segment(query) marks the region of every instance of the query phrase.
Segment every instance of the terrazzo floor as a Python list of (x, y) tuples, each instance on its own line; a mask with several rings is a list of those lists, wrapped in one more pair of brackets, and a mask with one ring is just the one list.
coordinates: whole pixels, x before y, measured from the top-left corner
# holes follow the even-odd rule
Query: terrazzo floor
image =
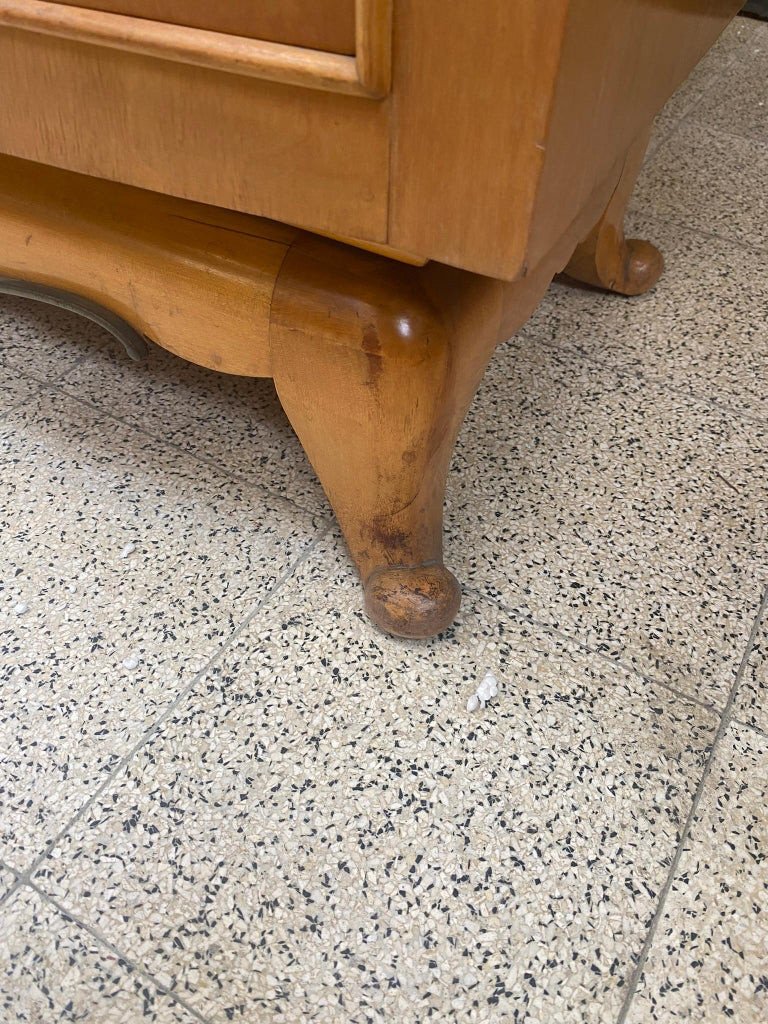
[[(69, 315), (21, 300), (0, 299), (0, 1022), (287, 1022), (529, 1022), (537, 1024), (768, 1021), (768, 129), (768, 25), (739, 19), (661, 115), (631, 214), (632, 229), (660, 243), (669, 269), (655, 292), (629, 301), (555, 283), (530, 325), (498, 351), (461, 435), (447, 497), (447, 553), (466, 590), (456, 627), (435, 642), (406, 642), (383, 637), (362, 618), (358, 584), (329, 509), (268, 383), (216, 376), (155, 350), (145, 365), (131, 364), (98, 329)], [(466, 700), (489, 669), (500, 680), (500, 693), (486, 708), (469, 715)]]

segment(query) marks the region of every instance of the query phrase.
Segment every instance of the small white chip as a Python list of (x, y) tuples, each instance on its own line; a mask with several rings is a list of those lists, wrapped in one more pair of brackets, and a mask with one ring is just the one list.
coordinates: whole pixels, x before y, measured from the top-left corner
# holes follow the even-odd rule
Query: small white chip
[(498, 694), (498, 682), (494, 674), (488, 671), (478, 686), (476, 692), (469, 699), (467, 703), (467, 709), (470, 713), (476, 710), (480, 707), (484, 707), (489, 700)]

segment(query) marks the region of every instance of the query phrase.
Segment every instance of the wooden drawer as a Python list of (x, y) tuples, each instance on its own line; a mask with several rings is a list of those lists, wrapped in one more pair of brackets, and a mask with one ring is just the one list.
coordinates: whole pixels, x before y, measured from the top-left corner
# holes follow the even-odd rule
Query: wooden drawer
[(69, 0), (72, 6), (132, 16), (163, 22), (341, 54), (355, 54), (355, 0), (276, 0), (228, 0), (221, 2), (206, 0)]

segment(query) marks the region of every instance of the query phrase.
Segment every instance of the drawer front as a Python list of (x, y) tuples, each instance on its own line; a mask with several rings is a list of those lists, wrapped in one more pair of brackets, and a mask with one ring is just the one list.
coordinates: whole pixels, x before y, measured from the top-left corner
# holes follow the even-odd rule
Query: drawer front
[[(119, 13), (142, 0), (108, 0), (114, 11), (44, 0), (0, 0), (0, 152), (282, 221), (305, 228), (390, 246), (396, 250), (510, 280), (537, 263), (567, 228), (628, 147), (740, 7), (739, 0), (485, 0), (479, 17), (475, 0), (355, 0), (355, 55), (317, 50)], [(386, 73), (390, 38), (396, 45), (391, 92)], [(192, 9), (181, 0), (164, 0), (169, 13)]]
[[(201, 202), (255, 214), (314, 230), (379, 243), (386, 242), (389, 179), (390, 105), (387, 94), (391, 0), (256, 0), (217, 4), (196, 0), (101, 0), (76, 4), (34, 0), (0, 0), (0, 135), (0, 152)], [(318, 25), (329, 33), (321, 41), (349, 49), (350, 14), (355, 54), (303, 48), (293, 44), (312, 38), (286, 34)], [(285, 28), (285, 38), (276, 41), (219, 31), (264, 32)], [(136, 16), (140, 13), (199, 20), (206, 24), (179, 24)], [(296, 12), (323, 9), (329, 18), (296, 20)]]
[(348, 55), (355, 54), (355, 0), (228, 0), (224, 3), (207, 0), (53, 0), (73, 6), (137, 17), (179, 25)]
[(3, 153), (208, 204), (251, 213), (314, 230), (380, 242), (386, 242), (389, 175), (389, 102), (259, 79), (22, 30), (0, 28), (0, 145)]

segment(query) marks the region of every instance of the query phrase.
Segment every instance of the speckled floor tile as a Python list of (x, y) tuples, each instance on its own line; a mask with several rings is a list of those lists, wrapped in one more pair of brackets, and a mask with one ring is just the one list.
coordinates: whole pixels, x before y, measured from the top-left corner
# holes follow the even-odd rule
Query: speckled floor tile
[[(373, 632), (361, 617), (356, 579), (340, 544), (328, 538), (250, 625), (244, 636), (46, 860), (36, 880), (212, 1020), (349, 1021), (409, 1019), (467, 1021), (615, 1021), (625, 979), (638, 954), (717, 722), (716, 716), (575, 647), (510, 618), (491, 602), (468, 600), (455, 628), (438, 642), (406, 643)], [(467, 713), (466, 701), (487, 669), (501, 680), (500, 695), (483, 711)]]
[(766, 27), (759, 22), (737, 17), (730, 23), (716, 43), (683, 84), (670, 99), (656, 121), (650, 148), (652, 150), (679, 124), (682, 119), (693, 111), (712, 87), (736, 66), (747, 60), (754, 59), (752, 54), (755, 49), (762, 47)]
[[(687, 119), (653, 155), (639, 181), (632, 200), (632, 209), (652, 211), (655, 217), (671, 224), (690, 227), (751, 246), (763, 252), (768, 251), (768, 140), (747, 139), (711, 128)], [(712, 241), (712, 248), (717, 251), (719, 243)]]
[(732, 1020), (742, 1024), (763, 1024), (768, 1017), (768, 824), (765, 809), (768, 798), (768, 739), (747, 728), (732, 723), (718, 750), (652, 946), (625, 1024), (678, 1021), (709, 1022)]
[(0, 864), (0, 901), (5, 897), (12, 886), (15, 883), (16, 877), (12, 871), (4, 866)]
[(117, 345), (104, 330), (83, 317), (44, 303), (0, 294), (0, 376), (8, 376), (14, 367), (45, 383), (56, 383), (83, 356), (95, 355), (100, 348)]
[(747, 45), (740, 47), (738, 59), (722, 64), (719, 70), (716, 87), (705, 90), (701, 99), (691, 112), (691, 119), (724, 132), (754, 138), (768, 143), (768, 23), (742, 19), (748, 27), (749, 37)]
[[(446, 556), (462, 581), (536, 621), (546, 623), (705, 701), (722, 704), (727, 697), (768, 576), (768, 511), (761, 497), (768, 484), (768, 463), (761, 448), (732, 447), (732, 417), (686, 395), (594, 365), (572, 350), (542, 346), (528, 336), (513, 341), (497, 354), (462, 434), (448, 485)], [(753, 473), (753, 481), (744, 492), (725, 477), (734, 461), (733, 473)]]
[(55, 1021), (101, 1024), (137, 1024), (141, 1021), (153, 1024), (193, 1024), (198, 1019), (169, 996), (164, 994), (76, 924), (39, 897), (32, 889), (24, 888), (16, 893), (0, 910), (0, 1015), (4, 1024), (51, 1024)]
[(180, 690), (223, 644), (317, 534), (318, 524), (308, 515), (275, 499), (258, 498), (211, 470), (202, 473), (198, 463), (57, 394), (46, 394), (0, 422), (0, 534), (0, 670), (4, 682), (0, 695), (0, 847), (4, 860), (22, 870), (41, 851)]
[(39, 382), (23, 374), (14, 368), (0, 366), (0, 417), (14, 407), (31, 399), (41, 387)]
[(729, 406), (735, 414), (768, 419), (768, 278), (764, 272), (765, 254), (663, 223), (644, 212), (632, 218), (631, 232), (652, 240), (664, 253), (667, 268), (657, 287), (645, 295), (630, 299), (555, 282), (523, 334), (558, 347), (572, 347), (595, 362), (637, 372), (700, 397)]
[(739, 17), (733, 19), (726, 27), (710, 51), (710, 54), (720, 59), (724, 66), (727, 61), (744, 58), (744, 47), (753, 44), (755, 40), (764, 38), (768, 31), (764, 22), (749, 18)]
[(768, 736), (768, 618), (764, 618), (755, 640), (755, 644), (749, 659), (734, 702), (733, 713), (735, 718), (759, 729)]
[(215, 462), (223, 470), (274, 493), (284, 496), (312, 511), (328, 512), (328, 507), (320, 485), (280, 405), (271, 380), (251, 379), (218, 373), (193, 365), (152, 345), (147, 362), (135, 363), (114, 347), (104, 347), (67, 374), (64, 390), (150, 433)]

